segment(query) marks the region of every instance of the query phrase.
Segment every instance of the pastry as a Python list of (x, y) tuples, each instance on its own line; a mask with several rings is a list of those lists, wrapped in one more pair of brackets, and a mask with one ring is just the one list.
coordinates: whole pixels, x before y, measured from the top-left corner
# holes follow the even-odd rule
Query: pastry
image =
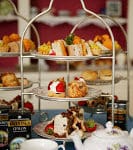
[(28, 39), (23, 39), (23, 44), (25, 53), (26, 52), (28, 52), (32, 50), (35, 50), (35, 44), (32, 40)]
[(5, 107), (9, 106), (9, 108), (11, 108), (13, 110), (18, 110), (21, 106), (21, 96), (19, 95), (17, 96), (11, 100), (9, 101), (2, 99), (0, 99), (0, 107), (3, 106), (4, 107), (5, 105)]
[(87, 93), (88, 91), (88, 87), (84, 79), (80, 77), (81, 78), (77, 78), (77, 76), (75, 79), (68, 84), (68, 96), (72, 98), (84, 97)]
[(18, 42), (10, 42), (6, 45), (9, 47), (9, 52), (19, 52), (20, 49), (19, 44)]
[(112, 80), (112, 70), (110, 69), (101, 69), (103, 70), (99, 70), (98, 73), (100, 79), (103, 80)]
[(94, 81), (98, 79), (98, 75), (97, 71), (90, 70), (86, 70), (81, 73), (81, 77), (85, 79), (83, 80), (89, 80)]
[[(1, 41), (3, 42), (0, 42), (0, 52), (19, 52), (20, 50), (20, 42), (21, 36), (20, 38), (19, 34), (13, 33), (12, 34), (8, 35), (10, 36), (6, 35), (3, 36)], [(25, 52), (29, 52), (30, 50), (34, 50), (35, 48), (35, 44), (32, 40), (28, 39), (23, 39), (23, 43), (24, 49)]]
[(48, 85), (48, 96), (51, 97), (65, 97), (66, 95), (66, 90), (65, 92), (66, 88), (66, 81), (65, 83), (64, 78), (58, 78), (58, 79), (50, 81)]
[(97, 59), (99, 60), (95, 60), (95, 65), (98, 66), (103, 67), (101, 66), (106, 66), (111, 67), (112, 65), (112, 59)]
[(9, 35), (10, 42), (16, 41), (20, 41), (21, 37), (20, 38), (19, 34), (13, 33)]
[(9, 46), (7, 45), (1, 45), (0, 48), (0, 52), (8, 52), (9, 50)]
[(8, 52), (9, 50), (9, 48), (7, 44), (5, 44), (1, 39), (0, 41), (0, 52)]
[(19, 81), (15, 74), (15, 73), (10, 72), (8, 73), (2, 73), (1, 76), (1, 81), (3, 86), (6, 87), (10, 87), (19, 86)]
[[(23, 78), (23, 85), (25, 86), (29, 85), (29, 80), (27, 78)], [(21, 78), (18, 78), (19, 84), (21, 84)]]
[[(84, 110), (82, 108), (76, 107), (71, 107), (65, 112), (63, 112), (60, 114), (55, 115), (45, 128), (44, 130), (47, 134), (51, 134), (55, 136), (55, 137), (62, 138), (66, 138), (70, 136), (74, 131), (80, 131), (81, 134), (80, 135), (82, 138), (84, 131), (86, 131), (84, 124)], [(50, 131), (51, 129), (52, 131), (51, 133)], [(49, 130), (48, 129), (49, 126)]]

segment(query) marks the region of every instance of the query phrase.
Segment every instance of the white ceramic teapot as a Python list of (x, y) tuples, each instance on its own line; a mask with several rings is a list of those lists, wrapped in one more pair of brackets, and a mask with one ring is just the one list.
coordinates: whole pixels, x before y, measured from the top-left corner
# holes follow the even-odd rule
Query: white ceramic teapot
[(82, 145), (82, 143), (79, 136), (76, 132), (71, 135), (71, 137), (74, 142), (74, 143), (76, 150), (133, 150), (133, 128), (130, 133), (129, 135), (127, 131), (123, 131), (117, 128), (113, 128), (113, 124), (110, 121), (106, 123), (106, 128), (104, 129), (97, 130), (93, 132), (91, 136), (86, 139)]

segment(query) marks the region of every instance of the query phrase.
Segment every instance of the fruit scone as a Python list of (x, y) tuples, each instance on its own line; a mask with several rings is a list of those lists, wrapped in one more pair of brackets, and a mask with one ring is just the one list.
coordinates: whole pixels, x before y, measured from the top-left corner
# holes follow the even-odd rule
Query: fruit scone
[(1, 73), (0, 77), (1, 85), (1, 86), (6, 87), (10, 87), (19, 86), (20, 85), (19, 82), (18, 78), (16, 77), (15, 73), (11, 72), (7, 72), (5, 73)]
[(85, 80), (90, 81), (94, 81), (98, 79), (98, 72), (94, 70), (90, 70), (88, 69), (86, 70), (81, 73), (81, 77)]
[(89, 81), (104, 80), (112, 80), (112, 70), (110, 69), (102, 69), (98, 70), (86, 70), (81, 73), (81, 76), (84, 80)]
[(86, 95), (88, 92), (88, 87), (84, 79), (81, 77), (77, 78), (79, 77), (75, 77), (73, 81), (69, 82), (68, 87), (68, 97), (75, 98), (77, 98), (86, 96)]

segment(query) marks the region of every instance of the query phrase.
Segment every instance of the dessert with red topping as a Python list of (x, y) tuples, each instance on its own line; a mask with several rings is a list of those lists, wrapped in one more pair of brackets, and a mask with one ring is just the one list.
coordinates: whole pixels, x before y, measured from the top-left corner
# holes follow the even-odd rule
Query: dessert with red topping
[(60, 78), (59, 78), (55, 80), (50, 81), (48, 85), (48, 96), (51, 97), (65, 97), (66, 95), (66, 82), (64, 81), (64, 77)]
[(88, 119), (85, 123), (85, 125), (86, 131), (91, 132), (95, 131), (96, 129), (96, 122), (92, 119)]
[(49, 135), (52, 135), (59, 138), (66, 138), (70, 136), (74, 131), (79, 131), (81, 138), (84, 134), (84, 133), (86, 130), (84, 123), (84, 110), (82, 108), (76, 107), (71, 107), (66, 111), (61, 113), (54, 116), (48, 123), (44, 128), (44, 132)]

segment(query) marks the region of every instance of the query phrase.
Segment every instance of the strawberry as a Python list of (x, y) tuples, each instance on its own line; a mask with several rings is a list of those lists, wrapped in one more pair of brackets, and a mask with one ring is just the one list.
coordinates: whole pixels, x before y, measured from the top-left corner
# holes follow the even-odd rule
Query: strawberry
[(79, 80), (79, 78), (77, 77), (75, 77), (74, 80)]
[(86, 127), (86, 131), (91, 132), (95, 131), (96, 129), (96, 123), (94, 127)]
[(87, 101), (78, 101), (78, 105), (81, 106), (86, 106), (87, 105)]
[(24, 108), (25, 108), (31, 111), (32, 114), (34, 109), (34, 108), (32, 103), (28, 101), (26, 102), (24, 102)]
[(86, 121), (85, 124), (86, 131), (91, 132), (95, 131), (96, 129), (96, 124), (94, 120), (92, 119), (90, 119)]
[(59, 92), (64, 92), (65, 91), (65, 87), (63, 82), (60, 82), (56, 87), (56, 91)]
[(52, 123), (48, 123), (50, 124), (47, 124), (44, 130), (46, 134), (47, 133), (49, 135), (53, 135), (54, 133), (54, 124)]
[(116, 95), (114, 95), (114, 101), (117, 101), (118, 100), (118, 96)]
[(51, 51), (49, 55), (56, 55), (55, 51), (53, 49), (52, 52)]
[(52, 80), (48, 85), (48, 90), (50, 90), (50, 86), (53, 82)]

